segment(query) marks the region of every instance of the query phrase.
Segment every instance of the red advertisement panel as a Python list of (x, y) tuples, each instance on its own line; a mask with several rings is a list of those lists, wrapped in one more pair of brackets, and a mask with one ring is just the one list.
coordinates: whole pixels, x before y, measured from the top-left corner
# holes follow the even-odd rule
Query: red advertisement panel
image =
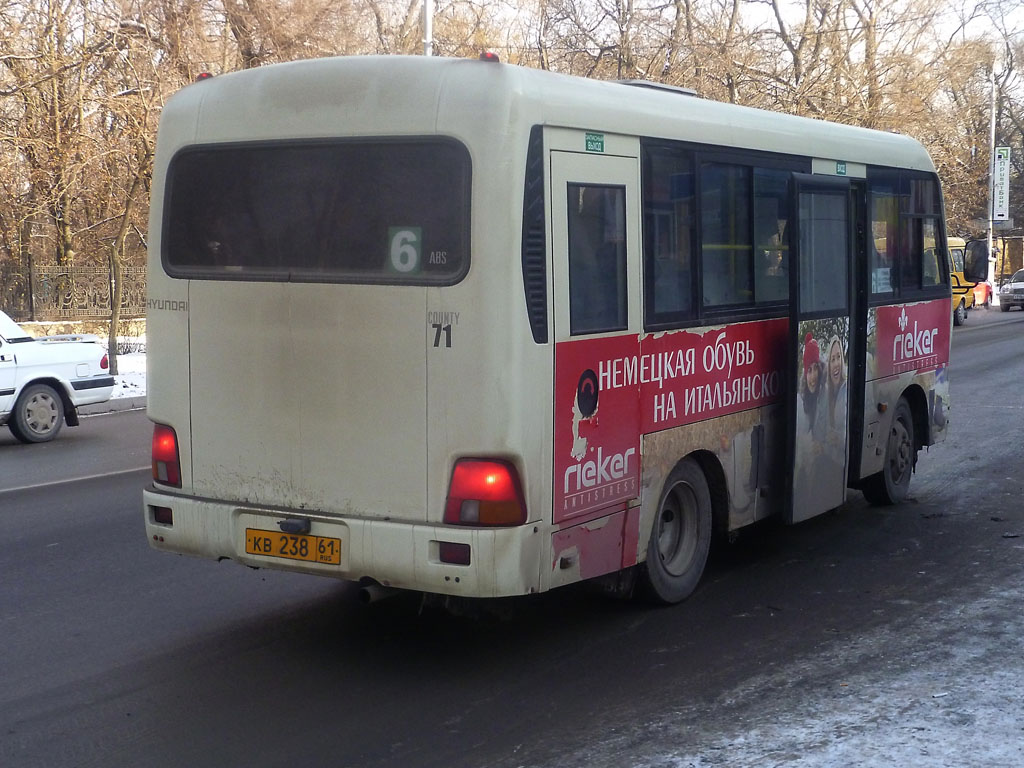
[(617, 380), (609, 368), (608, 361), (636, 359), (639, 346), (637, 335), (623, 336), (562, 342), (556, 346), (554, 465), (554, 521), (558, 522), (635, 498), (639, 487), (639, 437), (640, 433), (638, 383), (627, 384), (621, 376)]
[(649, 335), (640, 340), (634, 335), (563, 342), (556, 347), (554, 521), (558, 522), (635, 498), (639, 491), (639, 435), (770, 404), (779, 400), (784, 389), (788, 319), (780, 318), (694, 331), (676, 331)]
[(640, 382), (641, 420), (643, 432), (652, 432), (765, 405), (778, 400), (784, 390), (788, 319), (778, 319), (725, 326), (701, 332), (682, 331), (648, 336), (643, 340), (637, 375)]
[[(933, 369), (948, 362), (951, 330), (951, 317), (949, 299), (938, 299), (933, 301), (893, 306), (879, 306), (876, 311), (875, 329), (869, 328), (869, 351), (873, 352), (873, 360), (869, 355), (869, 378), (881, 378), (905, 372)], [(873, 375), (870, 369), (873, 361), (874, 368)]]

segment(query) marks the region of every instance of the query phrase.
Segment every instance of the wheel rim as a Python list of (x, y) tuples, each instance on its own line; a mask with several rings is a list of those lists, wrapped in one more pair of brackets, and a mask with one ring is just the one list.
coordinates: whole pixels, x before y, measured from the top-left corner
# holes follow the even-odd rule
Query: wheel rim
[(913, 449), (910, 438), (910, 434), (906, 424), (902, 418), (897, 418), (894, 423), (890, 437), (889, 453), (890, 459), (889, 464), (890, 478), (895, 485), (900, 485), (909, 474), (912, 469), (913, 459)]
[(59, 413), (56, 401), (53, 397), (45, 393), (40, 392), (32, 395), (27, 402), (25, 408), (25, 423), (29, 430), (38, 435), (45, 435), (53, 430), (59, 417)]
[(699, 537), (698, 526), (697, 501), (693, 489), (688, 483), (678, 482), (667, 493), (658, 516), (657, 545), (659, 558), (666, 572), (673, 576), (680, 576), (686, 572), (695, 554)]

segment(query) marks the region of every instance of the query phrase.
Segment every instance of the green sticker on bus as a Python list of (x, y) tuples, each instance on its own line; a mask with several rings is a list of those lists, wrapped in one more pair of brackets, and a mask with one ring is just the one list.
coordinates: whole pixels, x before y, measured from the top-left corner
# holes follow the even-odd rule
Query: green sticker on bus
[(836, 164), (836, 176), (847, 176), (847, 165), (845, 162), (837, 161)]
[(585, 139), (586, 151), (604, 153), (604, 134), (587, 132), (585, 135)]
[(389, 265), (392, 271), (401, 274), (415, 274), (419, 272), (422, 263), (421, 254), (422, 233), (420, 227), (389, 227), (388, 233)]

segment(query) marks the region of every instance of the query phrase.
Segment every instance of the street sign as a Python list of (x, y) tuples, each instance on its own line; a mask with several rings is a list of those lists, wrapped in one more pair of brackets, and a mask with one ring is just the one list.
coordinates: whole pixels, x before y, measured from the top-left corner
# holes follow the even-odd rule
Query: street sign
[(993, 174), (993, 221), (1003, 221), (1009, 219), (1009, 199), (1010, 147), (998, 147), (995, 151)]

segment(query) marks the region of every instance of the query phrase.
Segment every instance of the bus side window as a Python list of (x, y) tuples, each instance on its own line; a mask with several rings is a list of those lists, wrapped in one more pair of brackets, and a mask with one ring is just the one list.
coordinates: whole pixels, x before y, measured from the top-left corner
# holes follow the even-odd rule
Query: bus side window
[(957, 272), (963, 272), (964, 266), (964, 249), (960, 248), (954, 248), (950, 250), (951, 260), (951, 270)]
[(694, 173), (692, 153), (683, 149), (655, 144), (644, 148), (643, 183), (644, 230), (645, 325), (667, 327), (693, 318), (694, 270), (693, 260), (695, 225)]
[(753, 289), (751, 269), (753, 253), (750, 219), (750, 167), (710, 163), (701, 166), (701, 250), (703, 306), (720, 306), (753, 304)]
[(901, 287), (903, 291), (932, 288), (945, 283), (945, 272), (940, 268), (936, 257), (939, 205), (937, 184), (933, 178), (914, 174), (906, 174), (902, 180), (901, 189), (901, 244), (902, 248), (901, 271)]
[(755, 285), (755, 299), (757, 304), (786, 301), (789, 292), (787, 227), (789, 216), (789, 186), (790, 172), (754, 168), (754, 237), (756, 258), (754, 275)]
[(878, 180), (872, 180), (870, 194), (871, 224), (870, 261), (870, 283), (872, 295), (876, 297), (893, 296), (895, 292), (897, 271), (899, 262), (898, 231), (898, 200), (895, 187), (896, 179), (886, 176)]
[(627, 328), (626, 276), (625, 187), (568, 184), (568, 242), (570, 313), (570, 333), (574, 335), (622, 330)]
[(819, 193), (801, 192), (799, 201), (801, 226), (800, 237), (800, 252), (803, 256), (800, 261), (800, 305), (808, 311), (846, 311), (849, 304), (849, 296), (847, 276), (848, 249), (847, 208), (848, 203), (845, 193)]
[(944, 276), (939, 264), (936, 232), (938, 227), (933, 219), (920, 219), (915, 229), (920, 239), (919, 249), (922, 254), (922, 288), (934, 287), (944, 283)]

